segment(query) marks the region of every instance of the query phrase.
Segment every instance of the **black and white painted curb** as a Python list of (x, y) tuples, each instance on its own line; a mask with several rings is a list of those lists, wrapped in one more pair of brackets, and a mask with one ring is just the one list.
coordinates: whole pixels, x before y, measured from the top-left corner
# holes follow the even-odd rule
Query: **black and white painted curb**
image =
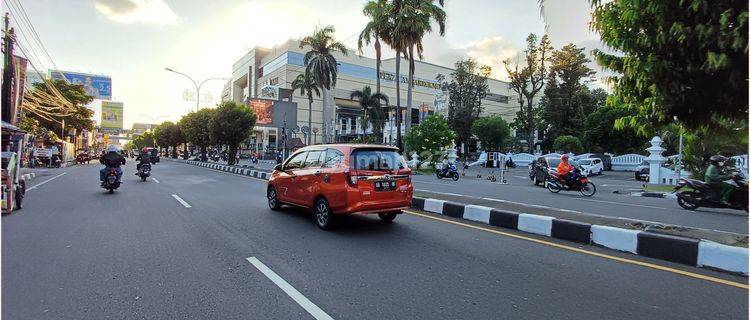
[(265, 171), (255, 170), (248, 168), (239, 167), (220, 164), (189, 160), (175, 159), (169, 159), (167, 160), (180, 162), (216, 170), (226, 172), (247, 176), (267, 180), (270, 173)]
[(33, 173), (28, 173), (24, 174), (21, 176), (21, 180), (23, 180), (27, 183), (32, 180), (36, 177), (36, 173), (31, 172)]
[[(591, 224), (539, 215), (514, 212), (484, 206), (470, 205), (437, 199), (414, 197), (410, 206), (414, 209), (505, 228), (586, 244), (591, 244), (653, 258), (694, 266), (721, 270), (748, 275), (748, 249), (721, 244), (706, 240), (675, 236), (643, 231)], [(270, 173), (225, 165), (177, 159), (176, 161), (203, 167), (262, 179), (266, 179)]]
[(748, 275), (748, 249), (721, 244), (705, 240), (661, 234), (645, 231), (627, 229), (591, 224), (539, 215), (513, 212), (482, 206), (462, 204), (438, 199), (413, 197), (412, 208), (438, 214), (526, 232), (586, 244), (592, 244), (648, 257), (694, 266), (716, 269)]
[(631, 195), (629, 196), (635, 196), (646, 197), (657, 198), (676, 199), (677, 195), (673, 193), (655, 192), (634, 192), (629, 194)]

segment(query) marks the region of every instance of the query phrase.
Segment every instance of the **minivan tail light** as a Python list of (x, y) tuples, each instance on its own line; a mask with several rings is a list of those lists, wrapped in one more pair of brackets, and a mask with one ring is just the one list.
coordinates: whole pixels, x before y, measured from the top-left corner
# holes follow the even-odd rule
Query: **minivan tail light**
[(359, 178), (360, 177), (356, 175), (352, 175), (350, 171), (345, 171), (345, 174), (347, 182), (351, 187), (357, 187), (357, 182)]

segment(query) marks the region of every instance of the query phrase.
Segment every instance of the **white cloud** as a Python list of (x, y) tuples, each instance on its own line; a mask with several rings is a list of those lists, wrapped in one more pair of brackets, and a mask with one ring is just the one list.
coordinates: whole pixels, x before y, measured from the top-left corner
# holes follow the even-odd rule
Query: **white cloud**
[(94, 0), (94, 5), (97, 10), (109, 19), (121, 23), (141, 23), (167, 25), (177, 23), (177, 17), (168, 4), (161, 0)]

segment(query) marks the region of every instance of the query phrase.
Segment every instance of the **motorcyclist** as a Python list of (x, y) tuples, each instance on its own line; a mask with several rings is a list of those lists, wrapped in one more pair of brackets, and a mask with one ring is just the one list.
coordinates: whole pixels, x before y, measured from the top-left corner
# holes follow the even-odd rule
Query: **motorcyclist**
[(734, 187), (733, 185), (723, 181), (731, 179), (733, 175), (725, 172), (724, 168), (727, 158), (720, 155), (715, 155), (710, 158), (710, 164), (705, 173), (704, 180), (719, 196), (719, 200), (722, 204), (729, 205), (728, 200)]
[[(139, 161), (137, 164), (137, 171), (140, 171), (140, 169), (143, 164), (147, 164), (150, 165), (151, 161), (151, 156), (147, 149), (145, 147), (134, 160)], [(137, 172), (136, 175), (138, 174)]]
[(125, 158), (119, 153), (117, 147), (113, 145), (109, 145), (107, 149), (107, 153), (102, 155), (98, 161), (106, 166), (100, 170), (100, 180), (103, 186), (105, 177), (108, 168), (114, 168), (117, 174), (118, 181), (122, 175), (122, 171), (119, 165), (124, 165), (126, 162)]
[(561, 180), (566, 184), (572, 179), (572, 173), (574, 168), (569, 162), (569, 157), (566, 153), (561, 156), (561, 163), (557, 166), (556, 171)]

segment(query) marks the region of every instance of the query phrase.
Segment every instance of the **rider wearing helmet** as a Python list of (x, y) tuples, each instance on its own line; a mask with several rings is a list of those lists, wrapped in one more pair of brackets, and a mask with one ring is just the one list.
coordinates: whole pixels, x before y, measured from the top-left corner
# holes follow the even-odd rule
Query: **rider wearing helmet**
[(557, 166), (556, 171), (558, 175), (563, 181), (565, 183), (567, 183), (572, 177), (573, 166), (569, 163), (569, 157), (566, 153), (561, 156), (561, 161), (559, 165)]
[(143, 148), (135, 160), (140, 162), (138, 163), (137, 164), (137, 170), (140, 170), (142, 164), (150, 164), (151, 162), (151, 156), (149, 151), (147, 148)]
[(720, 196), (720, 201), (725, 204), (729, 204), (727, 201), (734, 187), (733, 185), (723, 181), (731, 179), (732, 175), (724, 172), (724, 165), (728, 159), (720, 155), (715, 155), (710, 158), (710, 165), (707, 169), (703, 180)]
[(106, 173), (108, 168), (114, 168), (117, 174), (118, 180), (122, 177), (122, 170), (120, 169), (120, 165), (124, 165), (126, 161), (124, 157), (119, 153), (117, 147), (113, 145), (109, 145), (107, 149), (107, 153), (102, 155), (100, 158), (100, 162), (106, 166), (100, 170), (100, 180), (103, 184)]

